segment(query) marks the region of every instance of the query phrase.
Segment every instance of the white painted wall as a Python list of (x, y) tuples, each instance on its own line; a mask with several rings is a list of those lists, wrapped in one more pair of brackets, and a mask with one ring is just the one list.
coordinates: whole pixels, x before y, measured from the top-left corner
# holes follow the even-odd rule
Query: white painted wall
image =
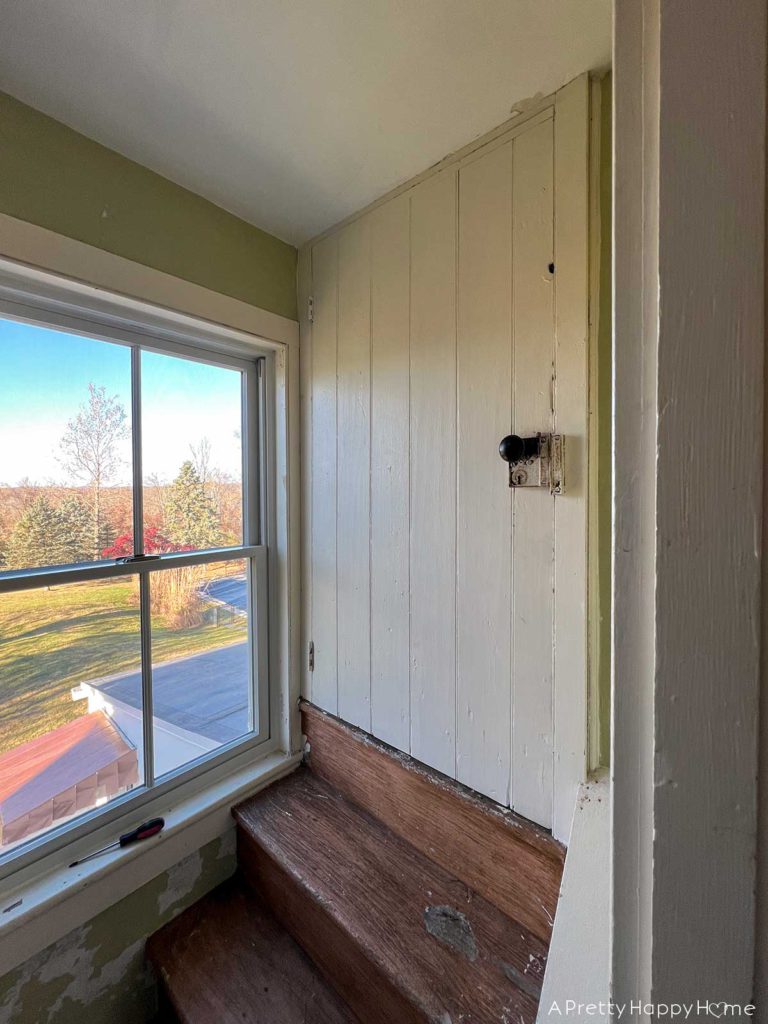
[(186, 5), (144, 2), (128, 6), (121, 0), (36, 0), (34, 18), (25, 4), (4, 4), (0, 51), (0, 88), (90, 137), (288, 241), (300, 245), (508, 117), (512, 103), (551, 93), (585, 69), (609, 65), (611, 0), (485, 0), (481, 5), (460, 0), (422, 0), (393, 7), (390, 0), (258, 0), (230, 0), (225, 9), (213, 0), (197, 0), (192, 18)]
[[(302, 324), (306, 474), (304, 495), (306, 640), (314, 642), (315, 669), (305, 674), (304, 692), (311, 701), (567, 838), (578, 782), (584, 777), (586, 737), (586, 614), (588, 82), (584, 75), (528, 117), (476, 144), (308, 247), (302, 255), (301, 294), (314, 296), (314, 322)], [(504, 434), (556, 429), (567, 433), (567, 493), (555, 499), (545, 490), (510, 491), (497, 444)]]

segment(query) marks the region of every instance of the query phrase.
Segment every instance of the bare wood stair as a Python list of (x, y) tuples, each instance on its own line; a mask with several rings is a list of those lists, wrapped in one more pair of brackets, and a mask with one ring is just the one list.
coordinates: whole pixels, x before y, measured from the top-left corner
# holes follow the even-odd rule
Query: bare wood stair
[[(356, 1020), (364, 1024), (531, 1024), (535, 1021), (565, 852), (545, 831), (499, 808), (315, 708), (303, 706), (303, 726), (311, 749), (306, 766), (233, 809), (238, 828), (239, 880), (222, 894), (212, 896), (153, 936), (149, 950), (169, 999), (183, 1023), (252, 1021), (258, 1024), (340, 1024)], [(309, 997), (304, 1016), (290, 1016), (302, 1008), (301, 993)], [(206, 963), (198, 970), (199, 949), (205, 950)]]
[(566, 851), (546, 830), (481, 796), (306, 702), (302, 703), (302, 722), (309, 748), (308, 762), (313, 772), (331, 784), (405, 840), (496, 905), (513, 920), (519, 921), (548, 944), (551, 935)]
[(304, 768), (236, 810), (239, 832), (238, 859), (245, 876), (274, 908), (276, 914), (359, 1016), (372, 1024), (392, 1022), (470, 1022), (534, 1021), (546, 957), (546, 944), (519, 925), (515, 925), (493, 905)]
[(156, 932), (148, 941), (147, 954), (155, 969), (167, 1005), (164, 1020), (174, 1019), (184, 1024), (243, 1024), (251, 1021), (266, 1024), (360, 1024), (286, 931), (238, 877), (220, 887)]

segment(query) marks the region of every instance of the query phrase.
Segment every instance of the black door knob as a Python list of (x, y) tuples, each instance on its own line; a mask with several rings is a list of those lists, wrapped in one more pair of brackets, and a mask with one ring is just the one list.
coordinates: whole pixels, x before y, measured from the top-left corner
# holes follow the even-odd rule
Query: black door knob
[(511, 434), (504, 437), (499, 444), (499, 453), (502, 459), (510, 463), (515, 463), (539, 455), (539, 438), (537, 434), (526, 438)]

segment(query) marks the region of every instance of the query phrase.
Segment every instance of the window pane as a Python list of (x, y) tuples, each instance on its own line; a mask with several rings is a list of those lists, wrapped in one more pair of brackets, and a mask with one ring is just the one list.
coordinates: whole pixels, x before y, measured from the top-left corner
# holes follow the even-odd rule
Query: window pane
[(124, 346), (0, 318), (0, 378), (3, 395), (0, 405), (0, 571), (114, 558), (105, 552), (131, 529), (132, 513), (130, 416), (131, 402), (130, 350)]
[(249, 636), (250, 591), (246, 559), (161, 571), (151, 573), (154, 746), (155, 773), (158, 777), (248, 733), (256, 714), (252, 706), (251, 659)]
[(137, 579), (133, 577), (81, 583), (0, 595), (0, 851), (110, 800), (142, 782), (142, 753), (141, 702), (128, 708), (109, 698), (110, 680), (117, 675), (139, 671), (141, 654)]
[(242, 439), (242, 372), (154, 352), (142, 352), (142, 424), (145, 552), (211, 548), (240, 545), (243, 540)]

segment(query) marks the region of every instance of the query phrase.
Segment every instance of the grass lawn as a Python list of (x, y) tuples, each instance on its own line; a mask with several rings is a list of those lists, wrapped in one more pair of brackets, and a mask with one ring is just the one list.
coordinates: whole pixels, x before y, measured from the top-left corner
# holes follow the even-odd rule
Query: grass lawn
[[(0, 753), (69, 722), (87, 711), (87, 701), (72, 701), (70, 691), (77, 683), (140, 668), (139, 613), (135, 582), (119, 580), (90, 582), (2, 595), (0, 599)], [(236, 619), (234, 624), (223, 626), (207, 625), (169, 630), (162, 616), (152, 615), (153, 661), (157, 663), (241, 641), (246, 637), (245, 619)]]

